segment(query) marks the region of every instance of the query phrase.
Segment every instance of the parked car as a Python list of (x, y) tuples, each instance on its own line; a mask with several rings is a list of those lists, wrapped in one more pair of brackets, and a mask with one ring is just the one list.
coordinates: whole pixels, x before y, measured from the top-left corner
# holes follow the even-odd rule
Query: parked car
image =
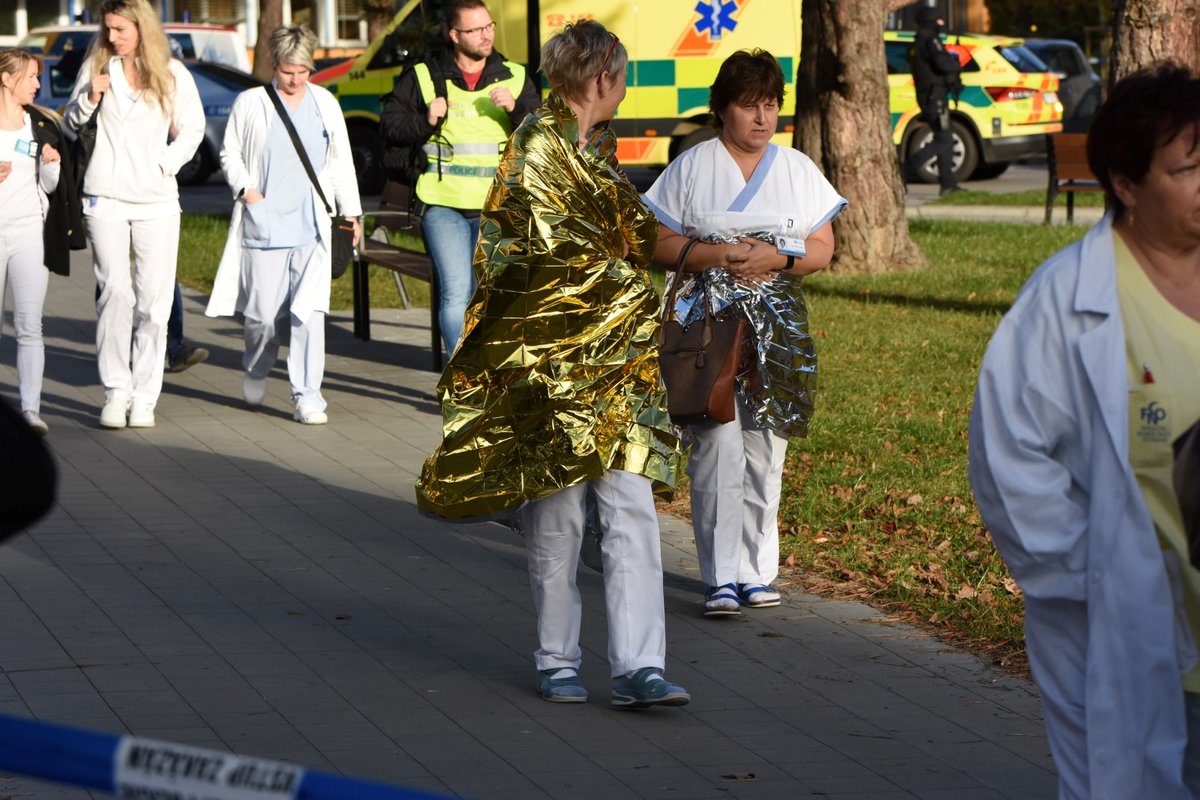
[[(178, 23), (164, 23), (164, 29), (181, 58), (220, 63), (248, 72), (251, 68), (245, 39), (236, 28), (228, 26)], [(97, 24), (77, 24), (68, 26), (49, 26), (33, 29), (21, 39), (19, 47), (50, 56), (61, 56), (69, 50), (86, 51), (99, 29)]]
[[(1061, 132), (1063, 108), (1058, 96), (1059, 78), (1018, 39), (977, 34), (954, 34), (944, 37), (946, 48), (957, 54), (963, 66), (961, 94), (951, 105), (951, 126), (954, 137), (954, 181), (997, 177), (1013, 162), (1045, 155), (1045, 134)], [(884, 32), (894, 139), (902, 162), (932, 137), (931, 130), (920, 115), (912, 74), (913, 32)], [(922, 182), (937, 182), (936, 167), (932, 158), (917, 171)]]
[(1064, 108), (1064, 131), (1086, 133), (1101, 101), (1102, 93), (1102, 83), (1088, 58), (1078, 44), (1073, 41), (1057, 39), (1026, 39), (1024, 45), (1036, 55), (1058, 76), (1060, 83), (1059, 92)]
[[(205, 137), (192, 159), (177, 175), (178, 182), (185, 185), (203, 184), (219, 166), (219, 154), (232, 105), (236, 96), (247, 89), (262, 85), (261, 81), (249, 73), (218, 63), (184, 60), (185, 64), (195, 80), (204, 109), (206, 121)], [(43, 107), (60, 110), (69, 100), (80, 65), (80, 58), (45, 57), (40, 89), (35, 102)]]

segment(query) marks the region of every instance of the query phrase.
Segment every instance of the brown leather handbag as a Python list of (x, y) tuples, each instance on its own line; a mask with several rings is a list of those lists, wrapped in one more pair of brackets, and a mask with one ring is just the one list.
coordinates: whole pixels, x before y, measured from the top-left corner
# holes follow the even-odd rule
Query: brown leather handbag
[(667, 391), (668, 409), (673, 422), (684, 425), (705, 421), (725, 423), (735, 420), (735, 381), (741, 357), (746, 325), (742, 317), (731, 310), (722, 318), (711, 313), (706, 297), (703, 301), (704, 317), (685, 328), (675, 320), (674, 308), (684, 262), (698, 240), (690, 239), (679, 254), (670, 291), (664, 302), (660, 335), (660, 372)]

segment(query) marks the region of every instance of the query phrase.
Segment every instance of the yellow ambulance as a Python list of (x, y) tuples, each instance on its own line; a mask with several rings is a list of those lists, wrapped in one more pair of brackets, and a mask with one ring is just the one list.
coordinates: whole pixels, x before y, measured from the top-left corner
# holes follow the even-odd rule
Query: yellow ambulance
[[(618, 158), (627, 166), (663, 166), (680, 150), (712, 134), (706, 127), (708, 90), (722, 61), (734, 51), (758, 47), (770, 51), (779, 60), (787, 85), (776, 142), (791, 145), (795, 78), (800, 42), (800, 0), (490, 0), (486, 3), (496, 25), (495, 48), (508, 58), (537, 69), (541, 44), (568, 22), (595, 18), (618, 36), (629, 52), (628, 93), (612, 126), (619, 137)], [(312, 79), (339, 96), (355, 152), (355, 163), (364, 191), (378, 190), (384, 180), (380, 166), (383, 147), (378, 125), (382, 97), (391, 91), (400, 72), (441, 41), (439, 26), (445, 0), (410, 0), (402, 6), (385, 29), (358, 58), (317, 73)]]
[[(962, 90), (951, 104), (951, 128), (954, 140), (953, 160), (955, 181), (996, 177), (1006, 170), (1010, 162), (1039, 157), (1045, 154), (1045, 136), (1062, 130), (1063, 107), (1058, 96), (1058, 77), (1016, 38), (976, 34), (953, 34), (943, 37), (947, 50), (958, 56), (961, 66)], [(932, 131), (920, 116), (912, 72), (914, 32), (889, 31), (884, 34), (893, 138), (903, 161), (932, 138)], [(918, 167), (918, 179), (930, 183), (938, 181), (933, 158)]]

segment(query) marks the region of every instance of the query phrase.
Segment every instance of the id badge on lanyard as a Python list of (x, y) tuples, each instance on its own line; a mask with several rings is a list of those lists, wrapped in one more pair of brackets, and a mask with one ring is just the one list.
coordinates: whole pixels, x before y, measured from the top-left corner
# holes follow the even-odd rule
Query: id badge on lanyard
[(775, 237), (775, 245), (780, 254), (802, 258), (806, 256), (805, 236), (800, 235), (800, 231), (796, 229), (793, 219), (789, 218), (783, 221)]

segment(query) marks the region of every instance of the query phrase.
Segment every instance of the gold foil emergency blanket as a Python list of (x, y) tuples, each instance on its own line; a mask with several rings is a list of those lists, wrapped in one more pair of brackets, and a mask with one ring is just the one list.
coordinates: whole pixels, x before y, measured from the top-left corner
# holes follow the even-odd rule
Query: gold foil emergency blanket
[[(725, 269), (713, 268), (701, 273), (686, 273), (676, 299), (675, 314), (680, 324), (689, 325), (703, 318), (701, 299), (706, 297), (712, 313), (723, 314), (731, 308), (747, 320), (753, 333), (757, 369), (744, 368), (738, 375), (738, 388), (758, 425), (788, 436), (804, 436), (813, 411), (817, 365), (814, 343), (809, 333), (807, 310), (799, 277), (779, 275), (772, 281), (754, 286), (739, 284)], [(702, 239), (707, 242), (737, 243), (737, 239), (713, 234)], [(756, 232), (744, 234), (774, 243), (771, 233)]]
[(576, 146), (578, 123), (568, 106), (552, 94), (543, 108), (526, 119), (510, 139), (482, 215), (475, 264), (478, 288), (466, 315), (463, 338), (437, 386), (443, 414), (443, 442), (426, 462), (416, 490), (420, 509), (448, 518), (487, 518), (615, 469), (645, 475), (668, 497), (674, 485), (679, 453), (660, 383), (657, 362), (659, 300), (646, 271), (656, 244), (658, 222), (616, 167), (614, 135), (605, 127), (595, 133), (582, 153)]

